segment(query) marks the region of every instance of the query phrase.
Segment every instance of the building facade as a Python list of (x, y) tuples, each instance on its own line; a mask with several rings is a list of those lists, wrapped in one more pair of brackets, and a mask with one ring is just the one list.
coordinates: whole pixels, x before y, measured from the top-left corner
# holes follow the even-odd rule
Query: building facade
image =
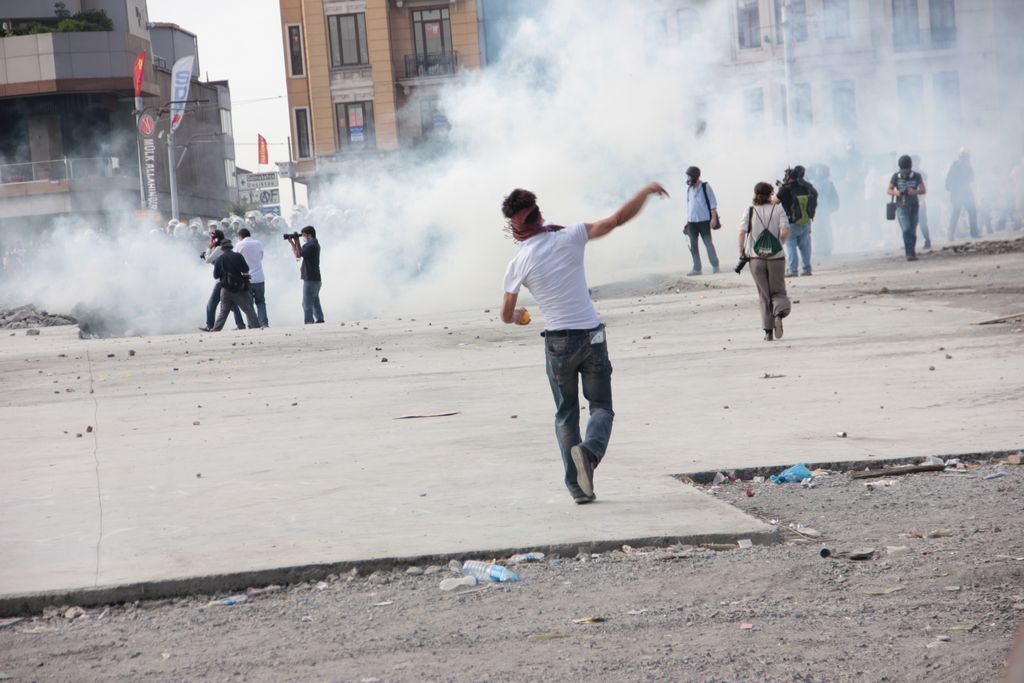
[(394, 161), (400, 151), (428, 143), (449, 126), (438, 100), (441, 87), (463, 69), (476, 69), (481, 64), (476, 5), (472, 0), (279, 0), (291, 126), (291, 168), (294, 179), (307, 185), (312, 196), (324, 184), (362, 164), (386, 164)]
[[(0, 6), (0, 21), (14, 34), (0, 39), (0, 231), (8, 227), (29, 228), (48, 225), (57, 216), (72, 214), (100, 224), (142, 205), (138, 138), (135, 119), (133, 70), (136, 57), (144, 49), (147, 55), (142, 84), (143, 103), (156, 118), (158, 128), (166, 129), (166, 114), (159, 116), (171, 95), (170, 72), (155, 49), (153, 36), (181, 30), (150, 25), (145, 0), (79, 0), (66, 3), (68, 12), (103, 9), (113, 25), (112, 31), (62, 32), (16, 35), (28, 21), (53, 21), (53, 3), (48, 0), (13, 0)], [(236, 198), (228, 83), (193, 83), (190, 98), (204, 101), (189, 110), (176, 134), (179, 199), (183, 215), (221, 216)], [(159, 193), (159, 212), (166, 220), (170, 211), (166, 138), (156, 145), (155, 179)]]

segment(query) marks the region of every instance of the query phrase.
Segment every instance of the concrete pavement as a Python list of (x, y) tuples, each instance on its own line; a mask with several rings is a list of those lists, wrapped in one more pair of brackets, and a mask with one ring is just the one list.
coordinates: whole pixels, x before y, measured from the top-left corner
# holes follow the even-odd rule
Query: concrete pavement
[[(510, 328), (497, 321), (497, 307), (430, 316), (215, 334), (79, 341), (71, 328), (44, 329), (39, 337), (0, 336), (1, 419), (5, 429), (0, 462), (0, 597), (308, 565), (662, 538), (767, 536), (771, 528), (675, 481), (670, 474), (703, 469), (995, 450), (1024, 446), (1024, 336), (1008, 326), (977, 327), (975, 321), (1006, 312), (1006, 297), (985, 301), (985, 289), (1017, 286), (1024, 273), (1019, 253), (1001, 256), (922, 260), (914, 273), (899, 261), (847, 264), (790, 282), (790, 297), (798, 301), (782, 343), (762, 343), (749, 275), (723, 274), (677, 285), (669, 276), (595, 289), (609, 332), (616, 414), (612, 446), (596, 477), (598, 504), (576, 507), (562, 485), (538, 325)], [(395, 419), (452, 412), (452, 416)]]

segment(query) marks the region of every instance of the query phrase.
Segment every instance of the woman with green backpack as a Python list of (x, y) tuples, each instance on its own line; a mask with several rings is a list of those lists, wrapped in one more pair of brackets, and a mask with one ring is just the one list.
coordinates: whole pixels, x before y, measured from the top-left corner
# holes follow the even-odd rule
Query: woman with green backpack
[(789, 225), (786, 212), (778, 202), (772, 200), (774, 189), (770, 183), (760, 182), (755, 185), (753, 202), (744, 215), (739, 235), (739, 243), (741, 266), (747, 259), (759, 296), (762, 322), (765, 342), (783, 338), (782, 319), (788, 316), (792, 306), (786, 294), (785, 277), (785, 257), (783, 246), (789, 235)]

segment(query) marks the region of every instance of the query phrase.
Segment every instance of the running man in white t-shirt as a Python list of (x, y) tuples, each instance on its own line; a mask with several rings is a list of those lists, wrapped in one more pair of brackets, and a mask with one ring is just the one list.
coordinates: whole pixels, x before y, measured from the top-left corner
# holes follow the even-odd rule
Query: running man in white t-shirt
[[(539, 305), (545, 318), (544, 332), (547, 374), (556, 405), (555, 428), (565, 470), (565, 483), (576, 504), (594, 502), (593, 472), (604, 456), (610, 436), (613, 419), (611, 384), (612, 367), (609, 360), (604, 326), (591, 300), (584, 270), (584, 251), (587, 241), (602, 237), (637, 216), (650, 194), (669, 196), (659, 183), (650, 183), (609, 217), (594, 223), (579, 223), (566, 228), (545, 222), (532, 192), (518, 188), (504, 199), (502, 211), (520, 251), (510, 263), (504, 278), (504, 297), (501, 316), (504, 323), (529, 324), (530, 319), (527, 309), (515, 306), (521, 286), (525, 285)], [(584, 397), (590, 402), (586, 438), (581, 438), (579, 423), (580, 411), (578, 391), (581, 377)]]

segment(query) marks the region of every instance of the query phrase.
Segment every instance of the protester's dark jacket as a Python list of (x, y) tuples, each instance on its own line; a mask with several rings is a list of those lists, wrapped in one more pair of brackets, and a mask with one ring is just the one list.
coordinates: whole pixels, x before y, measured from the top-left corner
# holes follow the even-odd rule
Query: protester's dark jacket
[[(233, 291), (240, 291), (248, 282), (249, 267), (245, 259), (242, 255), (232, 251), (225, 251), (222, 256), (215, 261), (214, 266), (213, 277), (220, 282), (224, 286)], [(244, 283), (242, 287), (231, 287), (226, 284), (230, 282), (239, 282)]]
[(972, 193), (970, 185), (973, 181), (974, 177), (973, 170), (969, 161), (965, 159), (958, 159), (951, 166), (947, 174), (945, 182), (945, 187), (954, 197), (961, 198), (968, 198), (972, 196)]
[(315, 237), (306, 241), (300, 248), (300, 253), (302, 260), (300, 268), (300, 275), (302, 280), (311, 281), (321, 281), (320, 260), (320, 245)]
[(794, 216), (795, 197), (804, 195), (808, 195), (807, 204), (807, 211), (809, 218), (813, 220), (817, 211), (818, 192), (810, 183), (803, 179), (800, 179), (784, 185), (779, 189), (777, 196), (782, 206), (786, 213), (790, 223), (795, 223), (799, 216)]

